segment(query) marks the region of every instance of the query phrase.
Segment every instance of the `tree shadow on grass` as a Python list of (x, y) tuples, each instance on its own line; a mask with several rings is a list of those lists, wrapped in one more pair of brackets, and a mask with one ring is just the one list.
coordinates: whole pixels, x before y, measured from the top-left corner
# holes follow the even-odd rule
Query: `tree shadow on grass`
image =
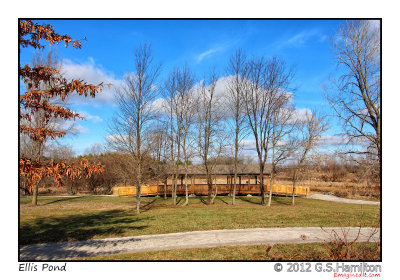
[(247, 202), (253, 204), (261, 205), (260, 204), (260, 202), (257, 202), (246, 196), (235, 196), (242, 201)]
[(274, 197), (273, 195), (272, 200), (272, 201), (278, 204), (290, 206), (292, 205), (291, 202), (291, 200), (284, 196), (276, 196)]
[(19, 240), (19, 245), (53, 242), (62, 242), (80, 240), (88, 240), (96, 236), (119, 236), (126, 232), (141, 230), (147, 227), (143, 223), (150, 218), (137, 216), (132, 210), (110, 210), (94, 213), (77, 215), (73, 215), (61, 217), (49, 217), (39, 218), (29, 222), (20, 223)]
[(41, 204), (39, 205), (47, 205), (55, 203), (60, 202), (71, 200), (76, 200), (74, 199), (82, 198), (82, 196), (79, 196), (75, 197), (68, 197), (59, 199), (49, 202)]
[(157, 198), (155, 196), (155, 198), (145, 204), (140, 207), (140, 211), (142, 212), (146, 212), (152, 209), (154, 205), (153, 205), (156, 200), (157, 202)]
[(198, 196), (199, 199), (202, 204), (203, 202), (203, 204), (207, 205), (207, 202), (203, 196)]
[(179, 205), (183, 200), (183, 198), (178, 196), (177, 199), (176, 205)]
[(229, 204), (229, 203), (225, 201), (225, 200), (220, 197), (217, 196), (216, 199), (219, 200), (225, 204)]

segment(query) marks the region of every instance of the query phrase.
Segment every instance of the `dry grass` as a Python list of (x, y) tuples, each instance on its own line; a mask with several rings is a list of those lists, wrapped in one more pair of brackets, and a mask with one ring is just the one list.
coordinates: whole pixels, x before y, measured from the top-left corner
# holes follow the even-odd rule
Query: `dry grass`
[[(379, 201), (380, 199), (380, 188), (379, 181), (373, 180), (360, 180), (357, 174), (346, 172), (340, 173), (340, 176), (332, 176), (332, 172), (314, 171), (307, 171), (302, 175), (297, 183), (298, 185), (310, 187), (310, 191), (316, 193), (329, 193), (338, 197), (358, 199), (366, 200)], [(290, 171), (281, 171), (276, 178), (276, 184), (292, 184)]]
[(372, 226), (379, 217), (380, 210), (379, 206), (346, 204), (301, 198), (296, 198), (296, 207), (291, 206), (291, 198), (281, 197), (274, 197), (270, 208), (259, 205), (260, 197), (237, 197), (237, 206), (231, 206), (231, 197), (217, 197), (213, 206), (204, 205), (206, 197), (198, 197), (190, 198), (190, 204), (186, 207), (182, 206), (185, 198), (179, 197), (179, 206), (172, 206), (170, 197), (166, 202), (162, 198), (148, 197), (143, 198), (143, 213), (137, 215), (135, 211), (135, 198), (129, 197), (68, 197), (64, 198), (44, 197), (39, 197), (39, 207), (31, 206), (29, 197), (21, 198), (20, 213), (20, 244), (96, 239), (101, 238), (131, 236), (201, 230), (251, 228), (265, 227), (336, 226), (340, 224), (344, 226)]

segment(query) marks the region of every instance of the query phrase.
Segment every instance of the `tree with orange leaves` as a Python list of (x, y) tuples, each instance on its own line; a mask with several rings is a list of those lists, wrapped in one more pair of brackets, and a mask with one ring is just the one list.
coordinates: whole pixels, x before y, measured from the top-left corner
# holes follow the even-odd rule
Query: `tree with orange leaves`
[[(37, 206), (38, 184), (43, 177), (53, 177), (56, 184), (60, 187), (62, 177), (65, 176), (72, 180), (78, 179), (83, 176), (89, 177), (94, 173), (103, 173), (104, 169), (101, 163), (89, 164), (85, 158), (75, 163), (44, 161), (42, 157), (43, 144), (49, 139), (56, 139), (65, 136), (66, 130), (52, 128), (48, 125), (51, 120), (58, 119), (68, 120), (75, 119), (84, 119), (83, 117), (64, 106), (52, 104), (49, 100), (56, 97), (63, 101), (73, 92), (85, 97), (89, 96), (93, 97), (104, 88), (103, 84), (95, 85), (89, 84), (81, 80), (68, 80), (61, 75), (59, 69), (46, 65), (19, 66), (19, 75), (26, 86), (26, 90), (23, 94), (19, 93), (19, 111), (20, 133), (29, 137), (34, 145), (31, 158), (19, 157), (19, 168), (20, 174), (26, 181), (26, 185), (33, 194), (32, 204)], [(75, 48), (81, 48), (81, 40), (72, 40), (70, 36), (56, 34), (52, 25), (40, 25), (29, 20), (21, 20), (19, 24), (19, 44), (21, 48), (31, 47), (38, 49), (44, 49), (43, 40), (49, 42), (50, 46), (54, 44), (64, 43), (67, 48), (70, 43)], [(31, 121), (34, 116), (40, 125), (32, 125)]]

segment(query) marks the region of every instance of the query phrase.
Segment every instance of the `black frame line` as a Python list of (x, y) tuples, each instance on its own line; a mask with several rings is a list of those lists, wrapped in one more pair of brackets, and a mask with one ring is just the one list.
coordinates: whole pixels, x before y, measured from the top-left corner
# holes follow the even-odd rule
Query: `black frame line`
[[(380, 94), (381, 102), (381, 115), (382, 113), (382, 34), (382, 28), (383, 18), (300, 18), (229, 18), (231, 17), (223, 18), (143, 18), (68, 18), (34, 17), (32, 18), (18, 18), (18, 34), (20, 33), (19, 21), (24, 20), (50, 20), (54, 21), (61, 20), (112, 20), (141, 20), (145, 21), (152, 20), (180, 20), (184, 21), (189, 20), (216, 20), (220, 21), (233, 20), (237, 21), (248, 20), (261, 20), (259, 21), (280, 20), (290, 21), (299, 20), (321, 20), (325, 21), (332, 20), (380, 20), (380, 41), (381, 45), (380, 50), (380, 62), (381, 66), (380, 77), (381, 79), (380, 84), (381, 90)], [(18, 202), (18, 262), (50, 263), (83, 262), (163, 262), (265, 262), (274, 263), (278, 261), (270, 260), (201, 260), (83, 260), (51, 260), (47, 261), (39, 260), (25, 260), (21, 261), (19, 251), (20, 241), (19, 243), (20, 233), (20, 192), (19, 188), (20, 184), (19, 167), (19, 159), (18, 161), (18, 189), (17, 187)], [(382, 170), (382, 161), (380, 167), (381, 176), (380, 181), (380, 241), (381, 245), (380, 256), (380, 260), (369, 260), (366, 262), (377, 263), (382, 262), (382, 247), (383, 241), (382, 218)], [(18, 104), (18, 158), (20, 158), (20, 135), (19, 131), (20, 127), (19, 117), (20, 113), (20, 107)], [(317, 261), (303, 260), (296, 260), (295, 262), (323, 263), (334, 262), (327, 260)], [(18, 35), (18, 67), (20, 65), (20, 39)], [(19, 72), (17, 77), (18, 87), (18, 103), (19, 105), (20, 83)], [(340, 262), (346, 263), (349, 262), (357, 262), (352, 260), (341, 260)], [(279, 262), (293, 262), (292, 260), (279, 260)], [(384, 130), (381, 127), (381, 138)], [(382, 154), (382, 139), (381, 141), (381, 156)]]

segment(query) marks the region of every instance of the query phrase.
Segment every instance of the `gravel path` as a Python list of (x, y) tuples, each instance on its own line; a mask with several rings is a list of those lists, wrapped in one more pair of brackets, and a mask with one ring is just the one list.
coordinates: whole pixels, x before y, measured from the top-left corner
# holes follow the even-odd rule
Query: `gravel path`
[[(322, 229), (317, 227), (295, 227), (291, 228), (263, 228), (247, 229), (225, 230), (200, 231), (152, 235), (147, 235), (131, 237), (102, 239), (83, 241), (52, 243), (20, 246), (20, 261), (47, 260), (60, 260), (77, 257), (84, 257), (100, 255), (164, 250), (186, 248), (193, 248), (212, 247), (232, 245), (249, 245), (264, 244), (287, 243), (304, 243), (328, 241), (330, 236), (334, 231), (340, 235), (342, 235), (340, 228), (326, 228)], [(379, 230), (368, 228), (362, 228), (358, 241), (370, 241), (374, 242), (379, 241)], [(344, 228), (348, 233), (348, 238), (351, 240), (357, 236), (359, 228)]]
[(356, 204), (361, 204), (376, 205), (380, 205), (380, 202), (372, 201), (359, 200), (342, 198), (331, 195), (315, 194), (310, 194), (306, 196), (306, 198), (323, 200), (328, 201), (345, 203)]

